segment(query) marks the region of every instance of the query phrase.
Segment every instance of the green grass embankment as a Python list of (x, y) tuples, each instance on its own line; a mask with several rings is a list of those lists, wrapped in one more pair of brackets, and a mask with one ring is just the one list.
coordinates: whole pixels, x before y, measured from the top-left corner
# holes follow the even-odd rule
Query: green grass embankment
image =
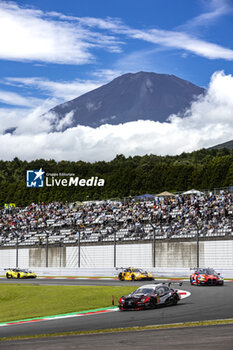
[(115, 287), (105, 286), (47, 286), (37, 285), (7, 284), (1, 284), (0, 289), (0, 322), (9, 321), (60, 314), (82, 311), (112, 306), (112, 295), (114, 295), (115, 305), (117, 305), (118, 299), (123, 295), (129, 294), (131, 292), (136, 288), (134, 286), (130, 287), (124, 286)]

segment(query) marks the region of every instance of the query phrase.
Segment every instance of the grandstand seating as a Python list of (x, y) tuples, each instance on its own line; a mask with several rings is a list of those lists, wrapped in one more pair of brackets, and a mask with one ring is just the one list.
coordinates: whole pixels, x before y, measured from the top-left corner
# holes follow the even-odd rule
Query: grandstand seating
[(22, 209), (18, 208), (12, 213), (8, 213), (6, 209), (0, 210), (0, 247), (14, 247), (18, 241), (18, 246), (42, 246), (46, 244), (48, 239), (48, 244), (78, 244), (80, 234), (80, 243), (112, 242), (143, 241), (153, 240), (155, 232), (155, 240), (170, 239), (194, 239), (198, 234), (201, 239), (209, 239), (217, 237), (233, 237), (233, 222), (232, 217), (233, 209), (233, 196), (228, 192), (217, 196), (187, 197), (177, 196), (171, 199), (167, 198), (159, 198), (154, 201), (150, 201), (121, 203), (102, 202), (100, 205), (91, 203), (79, 208), (70, 208), (66, 205), (56, 202), (45, 205), (33, 205)]

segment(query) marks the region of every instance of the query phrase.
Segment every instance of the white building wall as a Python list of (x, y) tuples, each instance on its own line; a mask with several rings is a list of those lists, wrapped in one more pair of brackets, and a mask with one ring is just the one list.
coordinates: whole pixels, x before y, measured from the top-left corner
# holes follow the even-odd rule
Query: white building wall
[(29, 260), (29, 249), (27, 248), (25, 249), (19, 249), (18, 252), (18, 266), (21, 268), (28, 268), (30, 267)]
[(0, 266), (3, 268), (15, 267), (16, 265), (16, 250), (14, 249), (4, 249), (0, 250)]
[(81, 247), (81, 267), (113, 267), (114, 265), (114, 246), (112, 245), (105, 245), (101, 246), (87, 246)]
[(117, 267), (125, 267), (129, 266), (140, 267), (152, 267), (153, 262), (152, 253), (152, 245), (153, 244), (150, 243), (146, 244), (131, 244), (117, 245), (116, 253), (116, 257)]
[(78, 267), (78, 247), (74, 246), (76, 247), (66, 247), (66, 267), (73, 268)]
[(221, 240), (219, 241), (207, 241), (203, 242), (204, 244), (204, 266), (206, 267), (221, 268), (233, 268), (233, 240)]
[[(113, 249), (114, 249), (113, 245), (101, 245), (97, 246), (81, 246), (80, 253), (81, 256), (80, 261), (80, 265), (82, 268), (97, 267), (113, 267), (114, 263), (114, 254)], [(78, 248), (77, 246), (75, 247), (67, 247), (66, 250), (66, 266), (70, 268), (77, 267), (78, 267)]]
[[(0, 267), (5, 268), (7, 268), (12, 267), (10, 268), (16, 267), (16, 249), (1, 249), (0, 252)], [(29, 249), (19, 249), (18, 252), (18, 266), (21, 268), (28, 268), (29, 266)]]

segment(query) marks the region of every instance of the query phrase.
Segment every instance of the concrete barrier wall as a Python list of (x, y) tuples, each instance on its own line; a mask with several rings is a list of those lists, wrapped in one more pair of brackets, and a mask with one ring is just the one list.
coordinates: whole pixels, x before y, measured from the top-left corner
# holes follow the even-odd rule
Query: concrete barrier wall
[[(196, 242), (159, 242), (156, 246), (156, 266), (159, 267), (176, 267), (174, 268), (184, 267), (188, 268), (196, 266)], [(203, 243), (205, 242), (200, 242), (199, 246), (200, 266), (204, 264), (203, 258)]]
[[(48, 252), (48, 266), (51, 267), (66, 267), (66, 247), (49, 247)], [(30, 267), (34, 267), (38, 266), (45, 267), (46, 265), (46, 248), (42, 248), (38, 247), (40, 248), (30, 248), (29, 251), (29, 265)], [(21, 266), (20, 262), (18, 266)]]

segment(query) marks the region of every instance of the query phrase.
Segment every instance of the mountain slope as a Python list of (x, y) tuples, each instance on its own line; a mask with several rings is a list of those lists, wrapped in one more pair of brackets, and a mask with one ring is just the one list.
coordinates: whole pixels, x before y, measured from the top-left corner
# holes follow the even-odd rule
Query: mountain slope
[(219, 144), (215, 146), (210, 147), (207, 149), (221, 149), (226, 148), (232, 150), (233, 148), (233, 140), (227, 142), (220, 144)]
[(68, 113), (73, 112), (73, 127), (79, 124), (88, 126), (97, 127), (105, 123), (114, 124), (123, 123), (140, 119), (164, 122), (168, 116), (174, 113), (183, 112), (190, 104), (195, 97), (205, 92), (205, 90), (189, 82), (172, 75), (160, 74), (144, 72), (139, 72), (134, 74), (130, 73), (120, 76), (109, 83), (98, 88), (70, 101), (57, 106), (49, 111), (55, 112), (59, 119), (64, 117)]

